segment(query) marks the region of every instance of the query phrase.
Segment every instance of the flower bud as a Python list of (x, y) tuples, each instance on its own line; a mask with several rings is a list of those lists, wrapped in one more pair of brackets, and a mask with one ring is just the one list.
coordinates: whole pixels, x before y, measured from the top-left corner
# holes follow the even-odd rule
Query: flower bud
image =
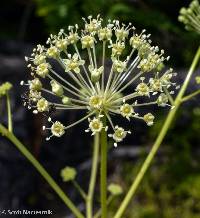
[(41, 81), (37, 78), (36, 78), (30, 81), (30, 88), (31, 90), (35, 90), (40, 91), (42, 87), (42, 85)]
[(74, 180), (77, 174), (76, 170), (74, 168), (70, 167), (65, 167), (65, 168), (61, 170), (61, 176), (64, 182), (66, 182)]
[(66, 96), (65, 95), (62, 99), (62, 103), (65, 105), (69, 105), (71, 102), (70, 98)]
[(112, 183), (108, 186), (108, 191), (112, 194), (110, 195), (118, 196), (116, 195), (121, 195), (123, 192), (122, 187), (120, 185), (113, 183)]
[(0, 87), (0, 97), (4, 96), (4, 94), (5, 96), (7, 92), (12, 88), (12, 84), (8, 82), (3, 83)]
[(50, 82), (50, 83), (52, 87), (52, 92), (56, 94), (57, 96), (62, 97), (64, 92), (63, 89), (63, 88), (60, 84), (53, 80)]

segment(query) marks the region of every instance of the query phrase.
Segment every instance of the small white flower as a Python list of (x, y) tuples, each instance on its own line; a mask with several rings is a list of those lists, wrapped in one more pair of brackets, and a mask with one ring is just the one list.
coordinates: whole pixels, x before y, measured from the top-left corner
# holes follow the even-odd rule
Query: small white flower
[(38, 112), (44, 112), (49, 110), (49, 103), (46, 99), (42, 98), (38, 100), (37, 104), (37, 108)]
[(150, 88), (152, 92), (155, 92), (162, 91), (162, 83), (160, 79), (155, 79), (151, 78), (149, 81), (150, 85)]
[(76, 44), (79, 39), (79, 37), (77, 33), (70, 32), (67, 39), (68, 40), (68, 44)]
[(98, 36), (100, 41), (106, 41), (107, 39), (107, 41), (111, 39), (112, 35), (112, 29), (107, 27), (103, 28), (98, 31)]
[(124, 29), (124, 27), (120, 28), (122, 29), (117, 29), (115, 30), (115, 34), (118, 40), (123, 41), (128, 37), (129, 31)]
[(89, 100), (89, 104), (90, 108), (92, 108), (99, 109), (102, 105), (103, 101), (102, 97), (98, 95), (93, 95), (95, 96), (91, 96)]
[(72, 57), (68, 59), (64, 59), (64, 62), (66, 66), (65, 70), (66, 72), (73, 71), (76, 73), (80, 73), (80, 66), (83, 65), (84, 65), (85, 61), (83, 60), (79, 60), (79, 58), (77, 54), (75, 53)]
[(112, 49), (112, 56), (115, 56), (113, 57), (118, 56), (116, 57), (120, 56), (125, 48), (125, 46), (124, 42), (116, 42), (116, 43), (111, 45)]
[(152, 53), (149, 53), (147, 57), (141, 60), (139, 65), (138, 66), (139, 69), (143, 72), (149, 72), (156, 68), (158, 65), (164, 61), (164, 58), (162, 57), (162, 53), (159, 55), (154, 52), (150, 52)]
[(56, 41), (56, 47), (61, 51), (66, 50), (68, 45), (68, 39), (66, 38), (64, 39), (60, 39)]
[(60, 52), (58, 48), (54, 46), (53, 46), (47, 49), (47, 55), (52, 58), (57, 58), (58, 57)]
[(52, 124), (51, 129), (52, 135), (57, 137), (61, 137), (65, 132), (65, 128), (63, 124), (61, 122), (57, 121), (56, 122)]
[(34, 90), (30, 90), (29, 95), (30, 102), (31, 101), (35, 102), (38, 101), (41, 97), (41, 92)]
[(136, 34), (133, 35), (130, 39), (130, 44), (134, 49), (138, 49), (142, 44), (146, 42), (146, 41), (147, 36), (144, 34), (142, 33), (145, 32), (144, 30), (140, 35)]
[(145, 58), (144, 57), (149, 55), (149, 54), (152, 50), (152, 48), (149, 42), (144, 41), (137, 49), (138, 49), (138, 54), (141, 58)]
[(170, 68), (170, 69), (166, 71), (164, 75), (162, 76), (160, 80), (161, 80), (162, 84), (162, 85), (167, 86), (171, 85), (172, 84), (171, 81), (172, 77), (176, 75), (177, 74), (172, 73), (173, 69)]
[(139, 84), (138, 84), (136, 88), (136, 91), (139, 95), (144, 96), (149, 96), (150, 89), (149, 88), (147, 84), (143, 82)]
[(99, 68), (95, 68), (92, 66), (90, 64), (88, 68), (91, 74), (91, 78), (92, 82), (96, 82), (99, 81), (101, 75), (104, 69), (104, 67), (102, 66)]
[(95, 19), (93, 18), (92, 20), (92, 16), (90, 16), (88, 17), (89, 21), (90, 22), (85, 21), (87, 20), (83, 18), (83, 19), (85, 22), (85, 30), (90, 33), (94, 34), (95, 33), (100, 29), (101, 25), (101, 23), (102, 19), (98, 17), (100, 16), (98, 14), (97, 19)]
[(45, 62), (46, 62), (46, 56), (43, 54), (37, 54), (39, 55), (35, 55), (34, 60), (35, 61), (33, 61), (35, 65), (39, 65)]
[(113, 61), (113, 68), (114, 72), (121, 73), (126, 69), (126, 62), (125, 61), (121, 61), (114, 58)]
[(102, 121), (98, 118), (94, 117), (91, 121), (89, 118), (89, 128), (92, 132), (93, 135), (99, 132), (101, 132), (102, 128), (103, 128), (103, 124)]
[(124, 104), (120, 107), (120, 112), (122, 116), (128, 118), (126, 119), (130, 120), (130, 116), (131, 118), (134, 112), (133, 106), (129, 104), (126, 103)]
[(167, 105), (168, 101), (168, 99), (167, 95), (166, 95), (163, 93), (161, 93), (157, 99), (157, 103), (159, 107), (160, 106), (163, 107)]
[(117, 147), (117, 143), (123, 141), (123, 140), (126, 136), (128, 132), (130, 134), (131, 132), (130, 131), (126, 131), (121, 127), (115, 126), (114, 132), (111, 136), (111, 133), (109, 136), (113, 138), (115, 142), (114, 145), (116, 147)]
[(94, 45), (95, 40), (93, 36), (87, 35), (83, 36), (81, 39), (82, 46), (83, 50), (85, 48), (92, 48)]
[(150, 113), (146, 113), (148, 114), (145, 114), (143, 118), (145, 122), (146, 122), (148, 126), (152, 126), (154, 122), (154, 118), (156, 118)]
[(49, 73), (49, 69), (50, 65), (47, 63), (43, 63), (39, 65), (38, 65), (36, 69), (36, 74), (37, 74), (43, 78), (45, 78)]

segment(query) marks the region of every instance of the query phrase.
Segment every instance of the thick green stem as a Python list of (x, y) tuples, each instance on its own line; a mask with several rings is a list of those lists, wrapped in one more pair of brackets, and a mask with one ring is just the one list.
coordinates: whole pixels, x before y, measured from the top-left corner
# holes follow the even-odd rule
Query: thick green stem
[(164, 138), (167, 133), (168, 129), (169, 129), (175, 115), (181, 103), (181, 101), (183, 97), (189, 82), (197, 64), (200, 57), (200, 47), (199, 47), (196, 54), (194, 58), (191, 66), (183, 84), (174, 102), (174, 104), (175, 108), (170, 111), (160, 132), (151, 150), (143, 164), (140, 170), (132, 184), (128, 192), (120, 206), (115, 215), (114, 218), (121, 218), (123, 214), (129, 203), (133, 197), (139, 185), (151, 163), (154, 157)]
[[(101, 204), (102, 218), (107, 218), (107, 134), (104, 128), (103, 130), (101, 132), (101, 160), (100, 177), (100, 184), (101, 200)], [(106, 115), (105, 117), (104, 115), (103, 120), (104, 127), (106, 126)]]
[(11, 133), (13, 131), (12, 120), (11, 105), (10, 98), (8, 92), (6, 94), (7, 102), (7, 106), (8, 120), (8, 129)]
[(76, 207), (63, 191), (54, 180), (48, 173), (44, 168), (35, 158), (21, 142), (16, 138), (14, 134), (9, 131), (4, 126), (0, 124), (0, 133), (5, 137), (9, 139), (18, 149), (31, 163), (37, 170), (41, 175), (47, 182), (58, 195), (60, 198), (65, 204), (73, 213), (77, 218), (84, 218), (84, 217), (80, 211)]
[(95, 186), (97, 174), (98, 163), (99, 151), (99, 133), (96, 133), (94, 137), (93, 154), (92, 163), (92, 167), (90, 181), (88, 193), (86, 200), (86, 206), (87, 218), (92, 218), (93, 216), (93, 201)]

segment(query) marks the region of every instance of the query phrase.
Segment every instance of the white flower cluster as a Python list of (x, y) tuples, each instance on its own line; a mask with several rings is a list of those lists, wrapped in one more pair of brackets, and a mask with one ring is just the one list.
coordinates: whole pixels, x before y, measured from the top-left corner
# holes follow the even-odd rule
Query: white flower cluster
[[(28, 85), (29, 89), (28, 100), (25, 104), (36, 113), (40, 112), (45, 113), (50, 112), (54, 107), (54, 110), (86, 110), (86, 115), (76, 122), (69, 125), (64, 125), (58, 121), (53, 122), (49, 116), (48, 120), (53, 125), (49, 128), (43, 127), (50, 130), (52, 134), (48, 139), (53, 136), (61, 137), (67, 129), (83, 121), (88, 119), (89, 123), (89, 127), (85, 131), (93, 134), (100, 133), (102, 130), (110, 132), (110, 128), (112, 129), (108, 136), (113, 138), (115, 146), (125, 138), (131, 132), (121, 127), (114, 123), (112, 116), (118, 114), (129, 121), (134, 118), (143, 120), (150, 127), (154, 121), (154, 117), (150, 112), (141, 116), (138, 111), (139, 106), (157, 105), (162, 107), (169, 105), (168, 101), (173, 91), (167, 91), (176, 85), (171, 80), (175, 74), (171, 68), (162, 73), (159, 71), (164, 61), (169, 59), (169, 57), (164, 57), (164, 51), (151, 44), (150, 34), (146, 34), (144, 29), (140, 34), (135, 33), (135, 29), (130, 22), (127, 26), (117, 20), (108, 20), (107, 25), (103, 25), (103, 20), (98, 15), (96, 19), (89, 15), (88, 19), (84, 19), (84, 29), (79, 29), (78, 25), (73, 26), (69, 26), (66, 33), (62, 28), (57, 35), (50, 35), (45, 46), (39, 45), (34, 49), (30, 57), (25, 57), (31, 72), (33, 78), (26, 83), (22, 82), (21, 85)], [(112, 62), (110, 71), (106, 73), (105, 66), (105, 59), (110, 57)], [(56, 72), (52, 63), (56, 62), (63, 68), (63, 72)], [(102, 57), (96, 57), (96, 46), (102, 46)], [(58, 101), (52, 102), (44, 96), (52, 95)], [(87, 56), (81, 56), (80, 49), (86, 50)], [(103, 121), (106, 117), (108, 121), (106, 125)], [(123, 94), (125, 90), (130, 94)], [(54, 58), (54, 62), (49, 61)], [(138, 103), (139, 99), (143, 102)], [(146, 98), (147, 102), (143, 103)], [(73, 51), (72, 55), (69, 51)], [(128, 51), (129, 55), (125, 55)]]

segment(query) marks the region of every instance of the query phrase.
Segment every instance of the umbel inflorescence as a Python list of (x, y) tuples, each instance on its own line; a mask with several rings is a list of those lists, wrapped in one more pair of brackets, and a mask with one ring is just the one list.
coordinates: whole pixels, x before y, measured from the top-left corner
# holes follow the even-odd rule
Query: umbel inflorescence
[[(69, 26), (66, 33), (62, 28), (57, 35), (50, 35), (45, 46), (39, 44), (33, 51), (30, 58), (25, 57), (33, 78), (26, 83), (21, 82), (22, 85), (28, 85), (29, 89), (28, 98), (25, 103), (29, 109), (33, 109), (33, 113), (45, 113), (53, 109), (56, 110), (85, 110), (85, 116), (79, 120), (69, 125), (63, 124), (58, 121), (53, 121), (49, 116), (48, 120), (51, 124), (51, 128), (43, 127), (51, 131), (51, 135), (47, 140), (54, 136), (61, 137), (65, 132), (69, 128), (76, 125), (85, 120), (89, 121), (88, 128), (84, 131), (89, 132), (93, 135), (100, 132), (104, 129), (108, 132), (108, 136), (113, 138), (115, 146), (125, 138), (131, 132), (113, 122), (113, 116), (118, 115), (129, 121), (132, 118), (140, 119), (146, 122), (149, 127), (154, 123), (154, 116), (150, 113), (140, 115), (138, 111), (139, 107), (147, 105), (157, 105), (162, 107), (169, 105), (168, 100), (173, 91), (168, 89), (176, 85), (171, 80), (175, 74), (171, 68), (162, 73), (159, 71), (164, 61), (169, 59), (169, 57), (164, 57), (164, 51), (151, 44), (150, 34), (146, 34), (144, 29), (140, 34), (135, 33), (135, 29), (130, 22), (127, 26), (117, 20), (108, 20), (108, 24), (104, 25), (104, 21), (98, 15), (96, 19), (89, 15), (88, 19), (84, 19), (84, 28), (80, 29), (77, 24), (74, 26)], [(109, 70), (105, 70), (105, 62), (106, 56), (110, 58), (111, 66)], [(56, 72), (52, 59), (60, 65), (63, 69)], [(102, 56), (97, 58), (96, 54), (97, 46), (102, 48)], [(48, 99), (49, 94), (56, 100), (53, 102)], [(146, 103), (140, 101), (142, 95)], [(103, 120), (107, 119), (107, 125)], [(82, 51), (87, 54), (83, 56)], [(124, 54), (128, 52), (129, 56)], [(44, 83), (48, 83), (45, 87)], [(124, 91), (128, 93), (124, 95)]]
[(193, 0), (190, 4), (188, 8), (184, 8), (186, 7), (181, 8), (179, 18), (178, 16), (179, 21), (185, 24), (185, 27), (187, 30), (194, 31), (199, 34), (200, 34), (200, 5), (198, 0)]

